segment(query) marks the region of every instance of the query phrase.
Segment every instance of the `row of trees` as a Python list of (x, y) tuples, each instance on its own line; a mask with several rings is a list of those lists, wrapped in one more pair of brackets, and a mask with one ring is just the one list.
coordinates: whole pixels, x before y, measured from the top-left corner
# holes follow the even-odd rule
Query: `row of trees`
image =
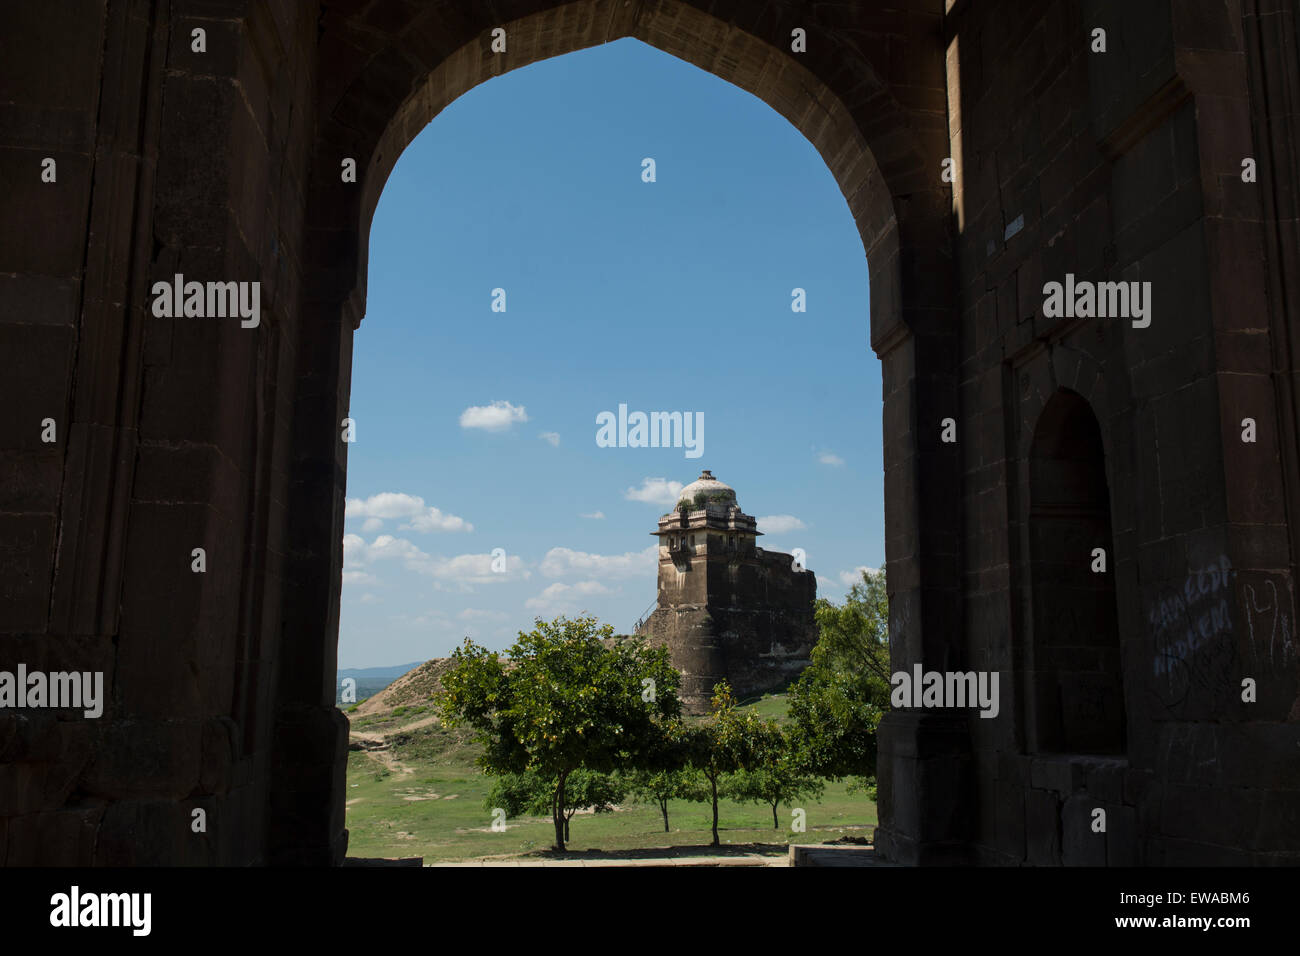
[[(796, 769), (783, 747), (784, 739), (764, 733), (765, 742), (778, 748), (755, 764), (755, 769), (716, 773), (712, 776), (686, 762), (677, 769), (665, 770), (625, 769), (606, 774), (578, 768), (565, 781), (565, 807), (563, 813), (563, 842), (570, 842), (569, 822), (579, 810), (606, 814), (628, 799), (657, 806), (661, 814), (665, 833), (670, 831), (669, 808), (672, 800), (713, 804), (714, 840), (717, 844), (717, 800), (725, 797), (739, 802), (764, 804), (771, 809), (774, 830), (780, 827), (778, 806), (807, 798), (818, 798), (824, 790), (823, 780)], [(499, 774), (485, 801), (485, 807), (504, 809), (508, 817), (548, 815), (553, 812), (554, 783), (533, 771)]]
[(821, 793), (822, 780), (853, 778), (870, 790), (875, 776), (875, 729), (888, 702), (887, 612), (883, 574), (865, 574), (842, 607), (819, 599), (816, 612), (821, 635), (808, 669), (791, 688), (787, 727), (738, 707), (726, 683), (716, 686), (710, 713), (701, 719), (683, 718), (678, 693), (681, 680), (665, 648), (651, 648), (639, 639), (613, 640), (613, 629), (591, 617), (541, 619), (502, 656), (468, 641), (452, 655), (456, 664), (442, 677), (441, 717), (449, 726), (464, 725), (476, 729), (485, 747), (479, 762), (485, 772), (498, 778), (487, 802), (511, 815), (551, 815), (557, 851), (566, 848), (570, 818), (581, 808), (604, 812), (630, 794), (658, 803), (667, 829), (668, 802), (673, 799), (706, 799), (713, 804), (712, 844), (718, 845), (718, 799), (725, 796), (771, 805), (775, 827), (778, 804)]

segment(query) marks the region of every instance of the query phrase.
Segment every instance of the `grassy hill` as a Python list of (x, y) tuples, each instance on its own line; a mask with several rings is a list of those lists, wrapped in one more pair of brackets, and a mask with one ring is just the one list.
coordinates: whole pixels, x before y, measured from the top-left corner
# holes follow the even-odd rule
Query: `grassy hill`
[(364, 737), (387, 734), (412, 725), (425, 726), (433, 721), (433, 696), (441, 690), (440, 677), (451, 665), (451, 658), (435, 658), (416, 667), (367, 698), (344, 710), (351, 722), (354, 739), (358, 734)]
[[(444, 729), (433, 714), (430, 699), (450, 661), (435, 658), (393, 683), (387, 690), (351, 710), (352, 742), (347, 775), (347, 824), (351, 857), (423, 857), (426, 863), (472, 859), (523, 856), (545, 852), (554, 838), (549, 817), (508, 819), (504, 833), (491, 831), (492, 813), (483, 804), (492, 782), (474, 763), (481, 750), (470, 731)], [(792, 833), (790, 809), (781, 808), (782, 829), (772, 828), (770, 807), (720, 801), (720, 834), (725, 846), (749, 845), (754, 852), (783, 856), (789, 843), (814, 843), (846, 838), (869, 839), (877, 821), (875, 805), (860, 794), (849, 794), (847, 783), (829, 784), (821, 800), (805, 802), (807, 833)], [(670, 832), (665, 833), (658, 809), (652, 805), (629, 804), (610, 814), (579, 813), (572, 821), (570, 851), (622, 853), (650, 847), (707, 846), (710, 842), (711, 805), (676, 801), (670, 805)], [(762, 715), (783, 719), (786, 709), (786, 696), (771, 694), (748, 704)]]

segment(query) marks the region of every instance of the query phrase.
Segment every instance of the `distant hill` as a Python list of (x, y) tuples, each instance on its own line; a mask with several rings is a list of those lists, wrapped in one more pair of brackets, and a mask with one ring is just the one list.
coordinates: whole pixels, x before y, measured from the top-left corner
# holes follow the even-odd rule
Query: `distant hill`
[(383, 690), (399, 678), (420, 666), (422, 662), (413, 662), (406, 664), (381, 667), (341, 669), (337, 671), (336, 682), (336, 705), (344, 706), (342, 700), (343, 680), (347, 678), (356, 680), (356, 700), (361, 701), (371, 697)]
[(422, 705), (430, 703), (434, 694), (441, 689), (440, 676), (454, 665), (451, 658), (434, 658), (416, 666), (375, 693), (356, 710), (359, 716), (379, 715), (400, 706)]
[(339, 669), (337, 673), (340, 680), (345, 677), (365, 678), (374, 678), (387, 677), (391, 680), (401, 676), (423, 663), (423, 661), (416, 661), (405, 664), (380, 667)]

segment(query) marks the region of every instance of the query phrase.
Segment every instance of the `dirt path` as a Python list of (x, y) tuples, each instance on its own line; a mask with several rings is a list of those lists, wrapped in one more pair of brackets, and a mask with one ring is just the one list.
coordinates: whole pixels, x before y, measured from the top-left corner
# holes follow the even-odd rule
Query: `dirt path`
[(362, 743), (361, 750), (380, 762), (393, 774), (412, 774), (416, 771), (402, 762), (392, 755), (388, 738), (394, 734), (426, 726), (434, 721), (436, 717), (428, 717), (416, 722), (391, 729), (385, 732), (363, 731), (355, 730), (350, 732), (350, 740)]
[(385, 766), (392, 774), (411, 774), (415, 772), (414, 768), (407, 766), (391, 754), (389, 738), (398, 734), (418, 730), (436, 723), (438, 719), (437, 714), (431, 714), (414, 721), (378, 731), (352, 729), (349, 735), (350, 739), (362, 743), (362, 752), (368, 753)]

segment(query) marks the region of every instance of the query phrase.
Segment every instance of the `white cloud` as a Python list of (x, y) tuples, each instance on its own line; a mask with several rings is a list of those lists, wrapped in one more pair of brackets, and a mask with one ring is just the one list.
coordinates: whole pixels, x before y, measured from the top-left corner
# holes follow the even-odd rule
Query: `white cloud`
[(458, 555), (450, 558), (428, 554), (408, 540), (390, 535), (380, 535), (368, 544), (360, 535), (348, 534), (343, 539), (345, 568), (358, 569), (380, 561), (400, 561), (406, 569), (429, 576), (440, 582), (449, 582), (461, 585), (495, 583), (521, 578), (527, 579), (532, 575), (526, 564), (518, 555), (506, 555), (506, 572), (492, 572), (493, 557), (490, 553)]
[(579, 515), (580, 518), (589, 519), (602, 520), (606, 518), (603, 512), (598, 510), (598, 511), (592, 513), (582, 514)]
[(368, 592), (361, 595), (359, 599), (359, 603), (364, 604), (375, 604), (380, 602), (377, 596)]
[(631, 500), (671, 507), (677, 502), (679, 494), (684, 486), (681, 482), (670, 481), (661, 477), (644, 479), (640, 488), (632, 487), (626, 490), (625, 497)]
[(344, 567), (359, 567), (364, 565), (366, 546), (365, 539), (356, 534), (345, 534), (342, 540), (344, 555)]
[(387, 519), (410, 517), (421, 512), (425, 506), (422, 498), (401, 493), (383, 492), (364, 499), (356, 498), (346, 499), (345, 516)]
[(407, 564), (411, 569), (431, 577), (437, 581), (457, 584), (463, 586), (471, 584), (495, 584), (520, 578), (527, 579), (532, 575), (519, 555), (506, 555), (505, 572), (492, 571), (493, 556), (489, 553), (478, 554), (463, 554), (448, 558), (425, 556), (418, 561)]
[(863, 572), (867, 572), (873, 575), (879, 572), (880, 569), (863, 566), (859, 566), (849, 571), (841, 571), (838, 576), (841, 583), (846, 587), (851, 587), (861, 581)]
[(596, 581), (583, 581), (572, 585), (559, 582), (551, 584), (536, 597), (528, 599), (524, 604), (528, 609), (556, 612), (576, 609), (576, 604), (583, 598), (594, 595), (600, 595), (612, 593), (608, 588)]
[(653, 575), (657, 567), (658, 555), (658, 544), (653, 544), (638, 552), (628, 552), (621, 555), (610, 556), (588, 553), (560, 547), (550, 549), (541, 562), (540, 570), (543, 575), (554, 578), (569, 575), (584, 575), (594, 577), (612, 578), (646, 576)]
[(422, 533), (443, 532), (473, 532), (473, 525), (456, 516), (444, 513), (435, 507), (430, 507), (424, 512), (415, 516), (407, 523), (399, 526), (399, 530), (411, 530)]
[(342, 584), (346, 586), (360, 584), (373, 584), (379, 581), (374, 575), (363, 571), (352, 570), (342, 572)]
[(543, 440), (549, 442), (553, 447), (557, 447), (560, 443), (560, 435), (556, 432), (543, 432), (538, 436)]
[(819, 454), (818, 461), (822, 464), (833, 466), (843, 466), (845, 463), (843, 459), (834, 453), (827, 451)]
[(346, 500), (345, 518), (366, 518), (361, 530), (368, 531), (380, 530), (383, 520), (410, 519), (405, 523), (399, 526), (399, 530), (412, 530), (423, 533), (440, 532), (473, 532), (473, 525), (458, 516), (443, 513), (438, 508), (426, 505), (423, 498), (402, 493), (384, 492), (365, 499), (355, 498)]
[(462, 428), (477, 428), (489, 431), (503, 431), (518, 422), (527, 422), (528, 418), (524, 406), (517, 407), (506, 401), (493, 401), (489, 406), (470, 406), (463, 411), (459, 420)]
[(798, 530), (803, 530), (807, 527), (800, 519), (791, 515), (774, 515), (757, 518), (758, 530), (766, 534), (781, 534)]
[(427, 559), (430, 557), (410, 541), (390, 535), (378, 535), (373, 542), (368, 543), (360, 535), (346, 534), (343, 539), (345, 567), (356, 568), (365, 567), (376, 561), (395, 560), (404, 560), (409, 568), (411, 562)]

